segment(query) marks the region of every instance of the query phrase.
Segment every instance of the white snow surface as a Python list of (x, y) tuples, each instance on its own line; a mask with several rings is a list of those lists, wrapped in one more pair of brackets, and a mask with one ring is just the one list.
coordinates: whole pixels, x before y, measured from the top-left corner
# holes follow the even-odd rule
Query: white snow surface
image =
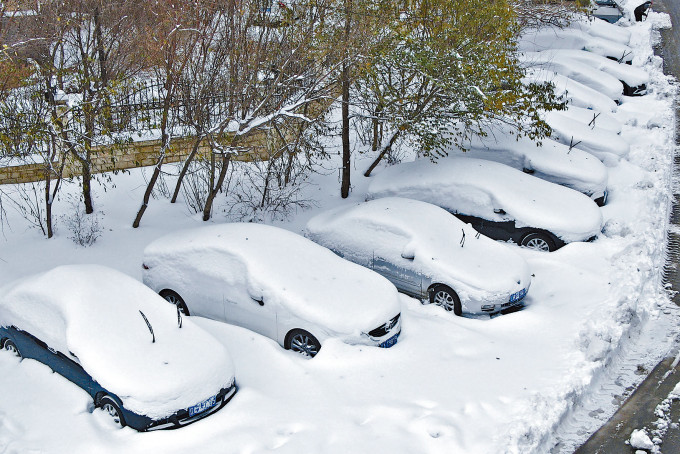
[(595, 36), (585, 31), (574, 27), (570, 28), (561, 28), (553, 26), (547, 26), (539, 29), (534, 29), (524, 32), (521, 37), (518, 44), (518, 50), (523, 51), (541, 51), (549, 49), (563, 49), (584, 50), (605, 57), (611, 57), (624, 62), (631, 62), (633, 57), (631, 48), (625, 44), (606, 38)]
[[(599, 20), (578, 25), (593, 34), (632, 46), (635, 60), (649, 72), (651, 91), (644, 97), (625, 99), (620, 107), (594, 108), (611, 113), (622, 125), (621, 136), (631, 144), (631, 152), (609, 171), (609, 202), (602, 210), (606, 226), (602, 235), (593, 243), (572, 243), (549, 255), (502, 243), (525, 258), (535, 276), (522, 311), (485, 320), (455, 316), (401, 295), (402, 331), (398, 344), (388, 350), (328, 341), (314, 359), (308, 362), (268, 339), (235, 326), (196, 317), (192, 320), (230, 349), (240, 390), (223, 410), (180, 430), (140, 434), (129, 429), (115, 430), (104, 415), (92, 410), (92, 401), (85, 392), (39, 363), (0, 353), (0, 453), (44, 452), (61, 454), (183, 452), (256, 454), (275, 453), (431, 453), (536, 454), (573, 452), (603, 421), (595, 418), (585, 431), (569, 429), (570, 417), (592, 398), (612, 407), (613, 396), (608, 393), (620, 376), (610, 369), (616, 363), (628, 364), (631, 347), (645, 352), (631, 369), (642, 363), (649, 371), (669, 350), (677, 332), (678, 311), (662, 289), (660, 278), (664, 263), (674, 137), (674, 86), (662, 73), (660, 58), (654, 56), (650, 42), (650, 26), (661, 21), (659, 12), (646, 21), (615, 26)], [(130, 228), (152, 169), (136, 169), (110, 176), (117, 188), (93, 184), (97, 212), (102, 213), (103, 236), (90, 248), (75, 247), (65, 224), (60, 220), (55, 237), (48, 240), (10, 207), (0, 239), (0, 285), (65, 263), (103, 263), (140, 280), (143, 247), (161, 235), (203, 224), (199, 215), (190, 215), (180, 199), (175, 205), (161, 197), (150, 202), (140, 228)], [(336, 169), (341, 166), (339, 158), (325, 163), (325, 170), (313, 176), (301, 195), (316, 204), (308, 210), (300, 210), (276, 224), (298, 233), (318, 211), (364, 200), (369, 179), (359, 176), (375, 156), (354, 137), (356, 148), (352, 165), (352, 191), (348, 199), (341, 199)], [(56, 218), (72, 215), (63, 198), (79, 194), (79, 184), (67, 181), (54, 207)], [(223, 223), (228, 205), (220, 194), (211, 223)], [(172, 187), (177, 169), (172, 165), (164, 165), (166, 183)], [(338, 139), (327, 142), (334, 158), (340, 149)]]
[(549, 124), (552, 129), (552, 133), (551, 137), (565, 145), (574, 147), (590, 153), (609, 165), (615, 164), (619, 158), (627, 156), (630, 151), (630, 145), (628, 141), (615, 133), (599, 127), (592, 127), (559, 112), (547, 112), (543, 114), (545, 121)]
[[(433, 163), (427, 158), (395, 165), (382, 171), (373, 177), (368, 189), (368, 198), (392, 196), (412, 198), (432, 203), (453, 212), (480, 217), (493, 221), (515, 220), (517, 227), (527, 226), (545, 229), (553, 233), (566, 242), (585, 240), (600, 233), (602, 225), (602, 214), (596, 204), (585, 195), (573, 190), (532, 176), (500, 163), (479, 159), (463, 157), (450, 157)], [(494, 211), (504, 210), (506, 215)]]
[(593, 36), (602, 38), (625, 45), (631, 44), (631, 39), (632, 33), (630, 29), (613, 24), (607, 22), (599, 19), (582, 17), (580, 20), (574, 20), (569, 24), (569, 28), (581, 31), (589, 34)]
[(615, 101), (609, 97), (575, 80), (549, 69), (542, 67), (533, 67), (528, 69), (525, 78), (526, 82), (544, 83), (547, 82), (554, 84), (554, 93), (570, 106), (576, 106), (587, 109), (592, 109), (604, 112), (611, 112), (616, 111), (617, 105)]
[(589, 65), (576, 60), (564, 57), (557, 54), (557, 50), (548, 51), (534, 52), (526, 51), (518, 54), (519, 61), (527, 68), (538, 68), (553, 71), (566, 77), (570, 78), (599, 92), (616, 101), (621, 99), (623, 92), (623, 85), (619, 79), (611, 75)]
[(449, 156), (464, 156), (499, 162), (519, 170), (528, 170), (533, 171), (533, 176), (574, 189), (594, 198), (602, 197), (606, 189), (608, 178), (608, 171), (601, 161), (586, 151), (575, 148), (570, 150), (568, 146), (548, 138), (542, 139), (539, 143), (527, 137), (517, 138), (507, 133), (506, 128), (500, 127), (500, 131), (489, 131), (488, 137), (477, 137), (464, 144), (468, 150), (464, 151), (457, 148), (450, 148), (446, 150)]
[(237, 298), (245, 292), (244, 298), (253, 298), (284, 309), (302, 319), (340, 334), (358, 336), (375, 328), (399, 313), (399, 304), (395, 287), (383, 277), (363, 267), (341, 259), (327, 249), (298, 234), (276, 227), (252, 223), (227, 223), (171, 233), (149, 244), (144, 251), (144, 263), (151, 268), (145, 275), (145, 280), (150, 287), (157, 288), (154, 282), (157, 278), (167, 282), (184, 282), (195, 285), (206, 282), (202, 275), (209, 271), (211, 280), (225, 283), (223, 291), (227, 297)]
[(580, 122), (592, 128), (596, 127), (616, 134), (620, 134), (622, 130), (622, 123), (616, 119), (613, 115), (597, 110), (579, 107), (575, 105), (568, 105), (566, 110), (558, 111), (544, 112), (544, 119), (546, 114), (549, 115), (559, 115), (567, 117)]
[[(228, 385), (234, 376), (233, 365), (225, 347), (190, 320), (185, 319), (179, 329), (175, 308), (138, 281), (113, 269), (97, 265), (70, 265), (55, 268), (47, 272), (21, 279), (0, 289), (0, 325), (15, 326), (34, 335), (51, 347), (69, 357), (74, 354), (84, 369), (102, 386), (119, 397), (127, 409), (157, 420), (209, 398)], [(155, 343), (141, 315), (140, 309), (152, 325), (155, 336)]]
[[(343, 206), (323, 212), (307, 222), (306, 233), (309, 238), (322, 245), (340, 253), (357, 263), (370, 264), (372, 258), (377, 255), (403, 267), (430, 276), (433, 283), (443, 283), (452, 287), (460, 297), (464, 310), (469, 301), (477, 302), (477, 309), (473, 312), (479, 312), (480, 302), (505, 303), (511, 294), (529, 286), (531, 281), (529, 268), (525, 260), (512, 250), (476, 232), (471, 226), (462, 222), (443, 209), (425, 202), (395, 197), (387, 197), (355, 205)], [(403, 255), (414, 257), (412, 261), (404, 260)], [(460, 239), (465, 232), (464, 243)]]

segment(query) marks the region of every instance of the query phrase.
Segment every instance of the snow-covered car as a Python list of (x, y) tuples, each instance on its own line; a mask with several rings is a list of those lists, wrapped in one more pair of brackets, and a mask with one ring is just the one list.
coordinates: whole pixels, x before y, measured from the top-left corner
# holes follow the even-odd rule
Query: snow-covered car
[(591, 154), (608, 165), (615, 165), (621, 157), (626, 157), (630, 151), (630, 144), (618, 134), (602, 128), (588, 125), (560, 112), (548, 112), (543, 114), (544, 119), (552, 128), (551, 138), (569, 147), (582, 150)]
[(0, 288), (0, 346), (18, 356), (37, 360), (85, 390), (93, 399), (95, 408), (100, 408), (110, 415), (116, 424), (142, 431), (181, 427), (214, 413), (230, 400), (236, 391), (233, 364), (225, 347), (214, 338), (189, 320), (183, 319), (156, 294), (138, 281), (117, 271), (97, 265), (72, 265), (59, 267), (44, 273), (22, 279)]
[(633, 54), (632, 48), (625, 44), (601, 37), (592, 35), (583, 30), (576, 28), (562, 28), (555, 26), (546, 26), (538, 29), (530, 29), (523, 32), (518, 43), (518, 50), (523, 51), (541, 51), (549, 49), (568, 49), (583, 50), (624, 63), (632, 64)]
[(618, 135), (622, 132), (622, 124), (612, 116), (605, 112), (593, 109), (584, 108), (569, 104), (566, 110), (545, 112), (542, 114), (543, 120), (552, 116), (559, 116), (566, 117), (586, 125), (592, 129), (597, 128), (611, 132)]
[(523, 246), (545, 251), (552, 251), (570, 242), (594, 239), (601, 232), (602, 214), (596, 203), (580, 192), (540, 179), (500, 163), (473, 158), (451, 157), (433, 163), (427, 158), (392, 166), (375, 175), (368, 187), (367, 198), (372, 199), (393, 196), (417, 199), (440, 206), (474, 227), (477, 231), (493, 239), (515, 242)]
[(185, 314), (197, 315), (244, 327), (274, 340), (284, 347), (309, 357), (315, 356), (327, 338), (339, 338), (348, 343), (390, 347), (396, 343), (401, 329), (400, 310), (397, 290), (387, 279), (365, 268), (340, 258), (327, 249), (302, 236), (280, 228), (252, 223), (228, 223), (172, 233), (151, 243), (144, 251), (143, 282), (171, 303), (178, 305)]
[(456, 314), (493, 314), (521, 305), (531, 283), (530, 271), (526, 261), (513, 251), (477, 233), (469, 226), (435, 205), (411, 199), (389, 197), (329, 210), (314, 217), (307, 224), (306, 235), (314, 241), (330, 249), (342, 257), (376, 271), (390, 280), (400, 291), (423, 301), (428, 301)]
[(540, 68), (552, 71), (572, 79), (585, 85), (617, 102), (621, 100), (624, 89), (622, 82), (613, 76), (589, 65), (573, 59), (558, 56), (552, 51), (531, 52), (527, 51), (518, 54), (518, 59), (525, 68)]
[(524, 79), (528, 83), (551, 83), (554, 87), (553, 92), (570, 106), (576, 106), (587, 109), (592, 109), (603, 112), (612, 112), (618, 109), (615, 101), (596, 90), (575, 80), (549, 69), (538, 67), (529, 67)]
[(641, 68), (620, 63), (596, 54), (582, 50), (566, 49), (553, 49), (540, 52), (546, 56), (545, 58), (554, 61), (574, 61), (605, 73), (619, 80), (623, 85), (623, 94), (627, 96), (637, 96), (644, 95), (649, 81), (649, 76), (647, 72)]
[(542, 139), (539, 147), (535, 141), (525, 137), (517, 139), (513, 136), (502, 134), (490, 134), (486, 137), (477, 137), (465, 144), (466, 152), (454, 147), (446, 151), (450, 157), (468, 157), (488, 160), (499, 162), (534, 176), (581, 192), (592, 198), (598, 205), (603, 206), (606, 202), (607, 193), (608, 171), (601, 161), (586, 151), (575, 148), (571, 149), (564, 144), (548, 139)]

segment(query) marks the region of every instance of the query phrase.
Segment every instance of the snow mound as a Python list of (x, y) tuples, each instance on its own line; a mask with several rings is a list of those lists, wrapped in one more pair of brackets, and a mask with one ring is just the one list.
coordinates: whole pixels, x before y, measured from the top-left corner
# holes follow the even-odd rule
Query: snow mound
[(604, 112), (592, 109), (584, 108), (573, 105), (569, 105), (564, 111), (558, 111), (558, 113), (564, 116), (580, 122), (588, 126), (592, 129), (596, 127), (616, 134), (620, 134), (622, 130), (622, 123), (616, 119), (611, 115)]
[(576, 61), (608, 74), (632, 87), (649, 84), (649, 76), (647, 72), (640, 68), (618, 62), (596, 54), (582, 50), (562, 49), (555, 49), (539, 52), (546, 55), (541, 61), (547, 60), (560, 61)]
[[(23, 279), (0, 289), (0, 326), (15, 326), (32, 334), (66, 356), (77, 359), (81, 365), (100, 385), (120, 398), (127, 410), (158, 419), (207, 399), (229, 384), (234, 375), (234, 369), (226, 348), (187, 318), (179, 329), (175, 308), (141, 283), (122, 273), (100, 265), (72, 265), (57, 267), (50, 271)], [(155, 344), (140, 312), (142, 311), (152, 326), (155, 336)]]
[(568, 28), (562, 29), (557, 27), (547, 26), (537, 30), (530, 30), (523, 33), (518, 44), (519, 51), (542, 51), (548, 49), (563, 49), (584, 50), (605, 57), (615, 58), (620, 61), (627, 62), (632, 62), (632, 49), (628, 45), (605, 38), (593, 35), (577, 28)]
[(248, 298), (265, 301), (275, 307), (282, 307), (301, 319), (316, 324), (340, 334), (360, 334), (381, 325), (400, 311), (396, 288), (386, 279), (370, 270), (340, 258), (327, 249), (298, 234), (276, 227), (251, 223), (228, 223), (171, 233), (149, 244), (144, 251), (144, 262), (150, 269), (145, 276), (145, 283), (154, 289), (156, 280), (182, 283), (186, 288), (206, 280), (202, 277), (209, 268), (211, 275), (206, 285), (224, 282), (223, 292), (236, 300)]
[(629, 442), (632, 447), (638, 449), (650, 450), (654, 448), (654, 445), (644, 429), (635, 429), (631, 434)]
[(585, 240), (601, 232), (602, 215), (597, 205), (584, 194), (540, 179), (499, 163), (473, 158), (451, 157), (434, 163), (425, 159), (399, 164), (386, 169), (375, 176), (369, 185), (367, 195), (369, 199), (391, 196), (407, 197), (432, 203), (452, 212), (475, 216), (497, 222), (515, 220), (517, 227), (528, 226), (548, 230), (567, 242)]

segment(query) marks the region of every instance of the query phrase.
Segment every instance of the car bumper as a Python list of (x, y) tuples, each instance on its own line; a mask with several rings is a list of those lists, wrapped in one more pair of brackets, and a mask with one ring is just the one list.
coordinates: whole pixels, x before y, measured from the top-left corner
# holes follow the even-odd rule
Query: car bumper
[(229, 387), (221, 390), (218, 394), (218, 403), (209, 409), (205, 411), (190, 417), (187, 410), (181, 410), (169, 417), (151, 422), (145, 429), (147, 431), (174, 429), (182, 427), (204, 418), (220, 410), (226, 403), (230, 401), (237, 391), (237, 387), (235, 383)]
[(513, 310), (524, 306), (524, 300), (527, 294), (528, 294), (529, 286), (528, 286), (509, 296), (507, 299), (493, 303), (485, 302), (480, 305), (480, 313), (492, 315), (495, 314)]

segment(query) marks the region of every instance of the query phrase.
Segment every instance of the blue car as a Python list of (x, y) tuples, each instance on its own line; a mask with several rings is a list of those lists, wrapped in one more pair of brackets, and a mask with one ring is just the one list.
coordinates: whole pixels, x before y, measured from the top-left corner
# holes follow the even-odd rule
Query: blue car
[(89, 265), (60, 267), (42, 274), (25, 279), (0, 289), (0, 348), (20, 357), (39, 361), (80, 387), (92, 397), (95, 406), (108, 414), (119, 427), (128, 426), (139, 431), (177, 428), (199, 420), (219, 410), (233, 397), (237, 390), (231, 360), (224, 346), (189, 320), (184, 320), (178, 311), (141, 283), (116, 271), (100, 266)]

